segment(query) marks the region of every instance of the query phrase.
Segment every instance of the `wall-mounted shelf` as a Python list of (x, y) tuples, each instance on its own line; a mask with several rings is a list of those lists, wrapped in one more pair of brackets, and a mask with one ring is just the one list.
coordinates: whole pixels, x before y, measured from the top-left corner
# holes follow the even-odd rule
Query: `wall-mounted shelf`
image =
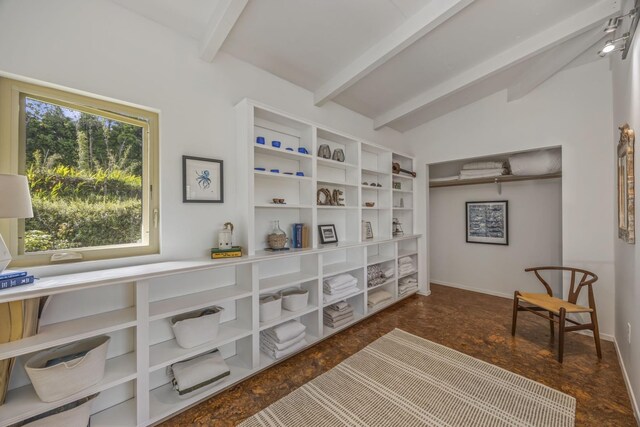
[(540, 175), (517, 176), (513, 175), (504, 175), (497, 177), (470, 179), (461, 179), (445, 181), (430, 182), (429, 187), (432, 188), (468, 185), (487, 184), (498, 183), (524, 181), (533, 180), (537, 180), (561, 178), (563, 173), (559, 172), (559, 173)]

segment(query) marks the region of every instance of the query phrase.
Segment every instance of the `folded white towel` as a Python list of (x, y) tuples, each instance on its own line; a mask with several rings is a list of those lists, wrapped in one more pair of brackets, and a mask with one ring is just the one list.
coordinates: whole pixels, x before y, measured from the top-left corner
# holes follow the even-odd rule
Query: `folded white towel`
[(282, 343), (290, 340), (296, 337), (306, 330), (306, 326), (295, 320), (291, 320), (264, 331), (263, 330), (264, 334), (269, 335), (274, 341)]
[(507, 175), (506, 173), (502, 172), (487, 172), (482, 174), (468, 175), (460, 175), (460, 180), (472, 179), (487, 178), (498, 177), (502, 176)]
[(488, 174), (492, 174), (503, 175), (508, 173), (508, 169), (500, 167), (502, 168), (485, 169), (469, 170), (464, 170), (460, 171), (460, 178), (467, 177), (484, 176)]
[(463, 165), (462, 170), (474, 170), (495, 169), (500, 169), (505, 167), (505, 161), (478, 161), (476, 162), (471, 162)]
[(384, 270), (383, 271), (385, 278), (390, 279), (394, 277), (394, 268), (392, 267), (390, 267)]
[(332, 288), (337, 287), (344, 284), (349, 282), (355, 280), (355, 277), (349, 274), (345, 273), (346, 274), (342, 274), (328, 278), (324, 280), (324, 284)]
[(387, 301), (392, 299), (393, 297), (390, 293), (384, 290), (378, 290), (368, 295), (368, 299), (367, 301), (370, 306), (376, 305)]
[(360, 291), (356, 286), (349, 288), (344, 290), (339, 293), (329, 295), (323, 292), (323, 301), (326, 305), (326, 303), (331, 303), (342, 300)]
[(323, 291), (326, 293), (335, 293), (350, 287), (357, 286), (357, 279), (354, 278), (354, 279), (337, 286), (333, 287), (331, 287), (325, 284), (323, 284)]
[(328, 326), (332, 328), (337, 328), (347, 324), (353, 321), (354, 317), (352, 314), (349, 318), (345, 318), (340, 320), (332, 321), (330, 321), (326, 319), (323, 320), (324, 325)]
[(455, 176), (451, 176), (436, 178), (430, 178), (429, 182), (441, 182), (458, 180), (459, 179), (459, 175), (453, 175)]
[(290, 340), (281, 343), (276, 341), (269, 335), (261, 331), (261, 344), (262, 344), (271, 349), (278, 350), (282, 351), (296, 344), (300, 341), (306, 338), (306, 332), (302, 332), (296, 337)]
[(262, 351), (270, 357), (274, 359), (278, 359), (284, 357), (297, 351), (305, 347), (308, 343), (305, 338), (294, 345), (284, 350), (278, 350), (270, 349), (262, 344), (261, 342), (260, 347), (261, 351)]
[(406, 256), (399, 259), (398, 262), (399, 264), (403, 264), (412, 263), (413, 261), (413, 260), (410, 256)]
[(327, 307), (328, 308), (332, 310), (338, 311), (338, 312), (346, 310), (351, 309), (351, 306), (345, 301), (341, 301)]
[(200, 355), (184, 361), (175, 363), (169, 367), (170, 374), (173, 376), (173, 383), (174, 389), (178, 391), (180, 395), (189, 393), (201, 387), (217, 381), (229, 375), (230, 371), (224, 359), (218, 350), (209, 353)]

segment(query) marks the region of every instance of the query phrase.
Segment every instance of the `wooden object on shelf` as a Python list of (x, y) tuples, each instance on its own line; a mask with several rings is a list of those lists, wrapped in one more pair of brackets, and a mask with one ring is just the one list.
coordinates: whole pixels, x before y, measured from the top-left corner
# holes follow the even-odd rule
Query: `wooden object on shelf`
[(455, 186), (470, 185), (494, 183), (512, 182), (532, 180), (536, 180), (561, 178), (563, 173), (559, 172), (557, 173), (541, 175), (526, 176), (504, 175), (497, 177), (470, 179), (459, 179), (448, 181), (442, 181), (430, 182), (429, 187), (432, 188)]
[[(528, 293), (515, 291), (514, 296), (512, 326), (512, 335), (515, 336), (518, 311), (528, 311), (549, 321), (551, 336), (554, 336), (554, 322), (559, 324), (558, 362), (563, 363), (564, 339), (564, 333), (581, 330), (592, 330), (598, 358), (602, 358), (600, 341), (595, 302), (592, 285), (598, 280), (598, 276), (590, 271), (569, 267), (536, 267), (525, 269), (526, 272), (533, 272), (546, 289), (547, 294)], [(540, 271), (558, 271), (571, 273), (570, 287), (568, 299), (564, 300), (554, 297), (552, 288), (540, 275)], [(589, 313), (591, 321), (590, 323), (580, 323), (573, 319), (565, 317), (570, 313)], [(578, 296), (583, 287), (588, 287), (588, 307), (577, 305)], [(576, 282), (577, 274), (582, 274), (580, 281)], [(574, 326), (566, 326), (567, 322)], [(541, 314), (545, 311), (549, 314)], [(520, 304), (525, 302), (527, 305)]]
[(416, 176), (416, 172), (401, 168), (400, 163), (396, 162), (392, 162), (392, 170), (394, 174), (404, 173), (410, 175), (415, 178)]

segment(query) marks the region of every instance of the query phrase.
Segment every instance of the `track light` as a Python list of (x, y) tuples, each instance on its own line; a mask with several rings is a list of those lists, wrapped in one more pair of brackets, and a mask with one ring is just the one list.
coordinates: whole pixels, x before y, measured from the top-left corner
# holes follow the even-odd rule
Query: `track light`
[(606, 42), (602, 50), (598, 54), (603, 57), (612, 52), (618, 50), (623, 50), (626, 44), (618, 48), (618, 43), (625, 41), (629, 38), (629, 33), (625, 33), (623, 36), (617, 39), (609, 40)]
[(615, 50), (615, 45), (613, 41), (612, 40), (608, 40), (602, 50), (603, 53), (609, 53)]
[(605, 34), (606, 33), (611, 33), (616, 31), (620, 24), (622, 19), (622, 17), (615, 17), (610, 19), (609, 19), (604, 29)]

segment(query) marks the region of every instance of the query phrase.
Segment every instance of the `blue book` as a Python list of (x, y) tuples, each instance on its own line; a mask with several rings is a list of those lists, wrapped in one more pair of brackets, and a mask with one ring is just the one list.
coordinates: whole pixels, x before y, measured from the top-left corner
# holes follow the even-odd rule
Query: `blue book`
[(19, 278), (0, 280), (0, 289), (6, 289), (18, 286), (30, 284), (34, 283), (35, 277), (31, 275), (29, 276), (19, 277)]
[(296, 230), (296, 248), (302, 248), (302, 230), (303, 224), (299, 223), (297, 224), (295, 224)]
[(26, 276), (28, 272), (24, 271), (20, 271), (10, 270), (7, 269), (1, 272), (0, 273), (0, 280), (12, 279)]
[(291, 241), (292, 245), (293, 248), (297, 248), (297, 229), (296, 224), (293, 224), (292, 227), (292, 237)]

